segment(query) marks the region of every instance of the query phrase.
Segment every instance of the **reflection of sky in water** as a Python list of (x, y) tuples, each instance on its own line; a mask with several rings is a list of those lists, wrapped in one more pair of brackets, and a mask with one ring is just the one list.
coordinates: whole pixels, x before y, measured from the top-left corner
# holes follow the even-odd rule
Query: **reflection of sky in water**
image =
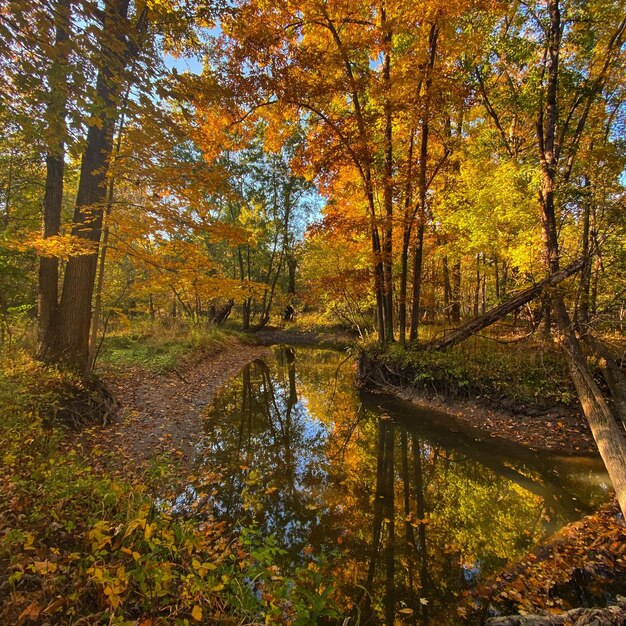
[[(286, 570), (302, 562), (304, 548), (316, 555), (335, 550), (340, 554), (330, 567), (345, 603), (350, 604), (366, 584), (378, 611), (384, 603), (411, 607), (426, 620), (425, 597), (431, 616), (454, 601), (458, 594), (504, 565), (509, 558), (519, 558), (538, 541), (607, 496), (606, 480), (594, 462), (578, 465), (570, 460), (551, 463), (518, 449), (505, 453), (490, 441), (481, 442), (441, 426), (436, 419), (399, 402), (357, 394), (349, 367), (338, 368), (345, 354), (299, 348), (295, 351), (276, 349), (274, 359), (253, 362), (221, 392), (206, 412), (205, 436), (200, 448), (204, 461), (197, 474), (221, 472), (220, 484), (203, 487), (190, 485), (175, 503), (183, 511), (195, 500), (237, 528), (254, 524), (264, 536), (274, 535), (287, 552), (281, 565)], [(394, 596), (390, 601), (386, 577), (393, 575)]]

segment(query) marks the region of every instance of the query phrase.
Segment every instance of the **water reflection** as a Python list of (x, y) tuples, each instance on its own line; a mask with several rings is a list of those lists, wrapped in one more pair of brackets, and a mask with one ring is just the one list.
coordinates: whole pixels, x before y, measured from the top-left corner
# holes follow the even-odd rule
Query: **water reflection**
[(340, 352), (278, 347), (272, 359), (252, 361), (217, 398), (206, 414), (206, 434), (203, 443), (204, 472), (221, 476), (220, 482), (203, 501), (218, 516), (237, 526), (256, 524), (264, 535), (274, 535), (288, 552), (280, 566), (287, 572), (301, 562), (304, 554), (331, 555), (327, 562), (338, 583), (338, 603), (365, 623), (442, 624), (441, 612), (481, 578), (493, 574), (509, 560), (520, 557), (544, 537), (608, 496), (596, 463), (543, 459), (518, 447), (478, 441), (470, 435), (441, 426), (441, 420), (398, 401), (355, 391), (352, 366)]

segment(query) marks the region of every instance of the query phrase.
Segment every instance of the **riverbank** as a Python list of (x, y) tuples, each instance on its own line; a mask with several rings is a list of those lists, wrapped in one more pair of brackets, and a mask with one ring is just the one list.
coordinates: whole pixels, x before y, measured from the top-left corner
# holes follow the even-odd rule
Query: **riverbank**
[[(549, 354), (551, 368), (544, 368), (547, 358), (540, 363), (544, 372), (533, 370), (532, 365), (539, 359), (531, 346), (517, 352), (518, 361), (498, 362), (497, 349), (490, 364), (480, 352), (475, 362), (464, 361), (458, 353), (439, 354), (407, 353), (394, 346), (386, 349), (371, 347), (359, 354), (358, 377), (361, 385), (371, 390), (399, 397), (423, 408), (443, 412), (479, 438), (487, 437), (515, 442), (533, 450), (554, 455), (597, 455), (597, 449), (581, 410), (571, 399), (557, 354)], [(518, 562), (510, 564), (496, 576), (482, 583), (460, 602), (450, 620), (472, 626), (491, 623), (489, 617), (516, 614), (554, 616), (579, 607), (605, 607), (626, 592), (626, 527), (616, 502), (612, 500), (594, 513), (564, 527)], [(543, 624), (540, 620), (510, 623)], [(597, 624), (614, 623), (599, 620)], [(509, 623), (505, 619), (495, 623)]]
[[(57, 420), (70, 389), (82, 389), (80, 379), (68, 371), (43, 365), (19, 350), (0, 358), (0, 613), (0, 623), (44, 625), (78, 623), (145, 624), (160, 625), (200, 623), (282, 623), (282, 619), (306, 621), (310, 615), (335, 616), (337, 611), (318, 594), (319, 582), (312, 561), (288, 581), (276, 575), (275, 558), (280, 552), (272, 538), (260, 535), (254, 528), (243, 528), (236, 534), (206, 511), (199, 515), (180, 515), (172, 482), (193, 480), (184, 471), (185, 447), (200, 434), (196, 411), (247, 361), (262, 356), (265, 349), (223, 333), (189, 343), (194, 350), (180, 348), (175, 359), (162, 350), (162, 338), (134, 341), (133, 351), (104, 360), (102, 375), (118, 395), (123, 417), (106, 425), (76, 432)], [(150, 368), (155, 353), (163, 357), (156, 367)], [(210, 476), (201, 488), (212, 489)], [(181, 423), (183, 413), (192, 427)], [(326, 589), (333, 582), (322, 579)]]
[[(507, 567), (497, 576), (474, 589), (459, 605), (457, 613), (468, 625), (489, 624), (489, 616), (514, 614), (557, 615), (577, 607), (605, 607), (618, 596), (626, 594), (626, 529), (616, 501), (611, 501), (594, 513), (564, 527), (548, 540), (537, 547), (522, 560)], [(590, 623), (613, 624), (609, 620)]]
[(202, 435), (201, 410), (209, 404), (221, 386), (227, 382), (245, 365), (255, 359), (265, 357), (269, 348), (233, 337), (208, 349), (192, 351), (176, 362), (175, 366), (162, 371), (153, 371), (135, 363), (122, 369), (105, 366), (100, 375), (119, 403), (119, 411), (113, 424), (85, 429), (78, 437), (72, 436), (73, 443), (82, 447), (87, 451), (102, 450), (106, 442), (107, 453), (96, 456), (94, 460), (96, 466), (109, 471), (136, 474), (145, 471), (156, 458), (169, 457), (182, 467), (188, 468), (192, 466), (196, 456), (196, 446)]
[(425, 353), (404, 351), (395, 346), (384, 349), (374, 346), (361, 351), (358, 360), (358, 379), (360, 386), (397, 396), (424, 408), (444, 412), (452, 416), (464, 427), (474, 429), (478, 436), (504, 439), (518, 443), (534, 450), (566, 455), (597, 455), (597, 448), (583, 414), (574, 398), (564, 366), (556, 352), (542, 348), (546, 353), (538, 356), (531, 346), (516, 351), (512, 357), (498, 361), (499, 354), (497, 350), (470, 355), (455, 353)]

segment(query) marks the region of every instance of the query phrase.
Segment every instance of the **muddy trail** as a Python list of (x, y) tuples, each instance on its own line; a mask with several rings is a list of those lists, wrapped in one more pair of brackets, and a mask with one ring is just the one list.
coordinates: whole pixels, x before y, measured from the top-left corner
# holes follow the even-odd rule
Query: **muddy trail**
[(211, 401), (220, 387), (226, 383), (245, 365), (255, 359), (263, 357), (268, 351), (268, 347), (237, 342), (216, 353), (180, 365), (172, 372), (156, 374), (137, 366), (130, 367), (122, 374), (104, 373), (103, 378), (120, 405), (115, 419), (110, 424), (84, 429), (74, 443), (89, 450), (93, 465), (99, 469), (130, 476), (142, 474), (156, 458), (165, 455), (176, 460), (180, 467), (190, 467), (196, 458), (195, 447), (202, 435), (201, 412)]

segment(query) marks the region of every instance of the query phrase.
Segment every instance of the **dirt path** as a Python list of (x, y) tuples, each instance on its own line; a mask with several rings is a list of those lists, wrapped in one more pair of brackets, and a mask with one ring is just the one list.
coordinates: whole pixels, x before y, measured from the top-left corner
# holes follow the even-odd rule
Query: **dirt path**
[(267, 347), (236, 342), (218, 353), (204, 358), (198, 362), (178, 368), (177, 372), (165, 375), (151, 373), (139, 367), (129, 368), (121, 377), (104, 374), (103, 378), (122, 406), (115, 421), (103, 427), (96, 427), (83, 431), (77, 443), (90, 451), (90, 458), (96, 468), (127, 475), (141, 474), (155, 457), (167, 453), (176, 457), (183, 468), (191, 465), (197, 453), (196, 446), (202, 435), (201, 410), (212, 400), (218, 389), (230, 380), (247, 363), (268, 353)]

